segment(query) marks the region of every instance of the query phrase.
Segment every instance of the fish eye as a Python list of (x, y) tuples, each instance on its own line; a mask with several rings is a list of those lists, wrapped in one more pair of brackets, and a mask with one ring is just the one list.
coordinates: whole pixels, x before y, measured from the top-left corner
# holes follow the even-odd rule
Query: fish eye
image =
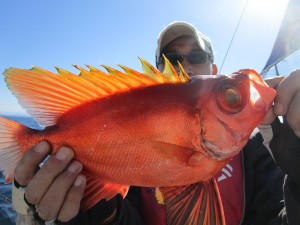
[(217, 99), (218, 107), (219, 105), (220, 109), (227, 113), (235, 113), (239, 112), (242, 108), (242, 96), (239, 90), (235, 87), (231, 85), (225, 85), (219, 88), (219, 95)]
[(228, 104), (229, 105), (234, 106), (234, 105), (239, 103), (240, 97), (238, 90), (237, 90), (233, 88), (228, 88), (227, 90), (226, 88), (224, 95), (225, 95), (225, 99)]

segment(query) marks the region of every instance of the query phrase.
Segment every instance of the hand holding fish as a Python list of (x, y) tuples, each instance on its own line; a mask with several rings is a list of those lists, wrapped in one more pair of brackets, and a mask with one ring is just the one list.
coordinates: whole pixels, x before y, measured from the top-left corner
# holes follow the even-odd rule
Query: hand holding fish
[(277, 115), (285, 115), (287, 121), (294, 132), (299, 138), (300, 136), (300, 81), (300, 69), (298, 69), (293, 72), (279, 83), (276, 89), (277, 93), (275, 100), (274, 110)]
[(276, 116), (285, 116), (287, 121), (289, 125), (297, 136), (300, 137), (300, 78), (300, 68), (291, 73), (289, 76), (285, 77), (282, 76), (270, 78), (265, 80), (268, 85), (276, 90), (277, 93), (275, 98), (274, 105), (273, 109), (269, 110), (269, 112), (261, 124), (269, 124), (274, 120)]
[[(277, 164), (288, 176), (289, 180), (290, 180), (299, 187), (300, 185), (300, 169), (299, 165), (300, 153), (299, 149), (300, 143), (300, 93), (300, 69), (293, 71), (288, 77), (276, 77), (266, 80), (269, 86), (274, 88), (277, 92), (274, 103), (273, 109), (271, 109), (263, 121), (263, 124), (269, 124), (279, 115), (285, 117), (285, 121), (283, 124), (279, 123), (269, 127), (269, 131), (260, 130), (266, 140), (267, 138), (267, 146)], [(274, 136), (276, 140), (287, 140), (281, 136), (287, 136), (289, 144), (287, 146), (285, 141), (280, 141), (274, 142)]]
[(26, 152), (16, 168), (15, 173), (15, 180), (22, 186), (26, 187), (25, 198), (27, 202), (33, 205), (38, 205), (38, 216), (43, 220), (48, 221), (56, 218), (60, 221), (65, 222), (70, 220), (78, 214), (81, 200), (84, 192), (86, 180), (84, 176), (80, 175), (82, 168), (82, 164), (75, 160), (73, 160), (74, 154), (71, 148), (63, 147), (55, 154), (50, 157), (39, 170), (37, 170), (38, 166), (45, 157), (50, 153), (51, 149), (50, 144), (44, 141), (36, 145)]

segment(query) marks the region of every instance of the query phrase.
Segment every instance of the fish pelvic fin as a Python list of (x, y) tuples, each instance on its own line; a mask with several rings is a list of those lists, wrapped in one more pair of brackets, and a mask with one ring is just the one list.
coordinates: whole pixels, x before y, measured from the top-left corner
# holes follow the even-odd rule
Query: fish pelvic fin
[(119, 194), (124, 198), (125, 198), (127, 194), (129, 189), (129, 185), (125, 185), (108, 182), (102, 180), (98, 178), (93, 177), (87, 174), (85, 174), (87, 179), (86, 187), (81, 204), (81, 208), (85, 211), (89, 209), (98, 203), (99, 201), (104, 200), (108, 201), (114, 197), (118, 194)]
[(5, 80), (8, 87), (16, 97), (20, 105), (38, 122), (44, 126), (50, 126), (56, 124), (57, 120), (67, 111), (75, 107), (90, 101), (103, 98), (114, 94), (131, 90), (136, 88), (140, 88), (165, 83), (184, 83), (188, 82), (189, 78), (181, 75), (177, 75), (176, 71), (170, 63), (168, 71), (162, 73), (152, 66), (146, 61), (140, 58), (144, 73), (140, 73), (124, 66), (119, 66), (125, 71), (123, 72), (104, 65), (104, 68), (108, 71), (106, 73), (94, 67), (87, 65), (88, 70), (74, 64), (75, 68), (79, 70), (79, 76), (63, 69), (56, 67), (57, 74), (38, 67), (34, 67), (30, 70), (15, 68), (10, 68), (4, 71)]
[(210, 180), (201, 182), (185, 186), (177, 187), (162, 187), (158, 188), (161, 194), (166, 207), (167, 220), (167, 224), (184, 224), (195, 225), (199, 224), (208, 225), (225, 225), (225, 219), (222, 205), (218, 188), (217, 184), (214, 178)]
[(23, 129), (26, 127), (14, 121), (7, 119), (3, 117), (0, 117), (0, 171), (3, 171), (3, 175), (5, 176), (5, 182), (9, 183), (13, 180), (14, 172), (15, 169), (23, 154), (23, 153), (17, 139), (17, 132), (19, 129)]

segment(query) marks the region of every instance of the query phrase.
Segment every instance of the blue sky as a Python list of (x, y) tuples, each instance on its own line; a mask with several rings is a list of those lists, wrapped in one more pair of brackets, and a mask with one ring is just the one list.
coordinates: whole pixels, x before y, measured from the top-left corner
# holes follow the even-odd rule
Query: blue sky
[[(99, 68), (104, 64), (114, 67), (118, 64), (123, 64), (141, 72), (141, 65), (137, 57), (142, 57), (154, 65), (154, 55), (158, 33), (168, 24), (176, 20), (187, 21), (197, 26), (199, 30), (211, 38), (216, 53), (215, 58), (216, 64), (220, 67), (246, 2), (246, 0), (213, 0), (209, 1), (201, 0), (170, 1), (154, 0), (149, 1), (133, 0), (111, 0), (107, 1), (95, 0), (53, 0), (49, 1), (33, 0), (0, 0), (0, 72), (0, 114), (25, 113), (7, 88), (1, 73), (7, 68), (14, 67), (29, 69), (35, 65), (55, 72), (54, 65), (77, 73), (72, 64), (82, 66), (86, 63)], [(230, 73), (243, 68), (253, 68), (260, 72), (268, 59), (274, 43), (288, 0), (248, 0), (247, 7), (223, 67), (221, 73)]]

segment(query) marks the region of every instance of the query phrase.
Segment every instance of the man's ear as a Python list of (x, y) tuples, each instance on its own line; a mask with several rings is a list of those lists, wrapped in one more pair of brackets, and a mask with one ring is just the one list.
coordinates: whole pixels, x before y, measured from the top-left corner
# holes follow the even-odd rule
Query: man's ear
[(216, 64), (212, 64), (212, 75), (217, 75), (218, 71), (217, 65)]

